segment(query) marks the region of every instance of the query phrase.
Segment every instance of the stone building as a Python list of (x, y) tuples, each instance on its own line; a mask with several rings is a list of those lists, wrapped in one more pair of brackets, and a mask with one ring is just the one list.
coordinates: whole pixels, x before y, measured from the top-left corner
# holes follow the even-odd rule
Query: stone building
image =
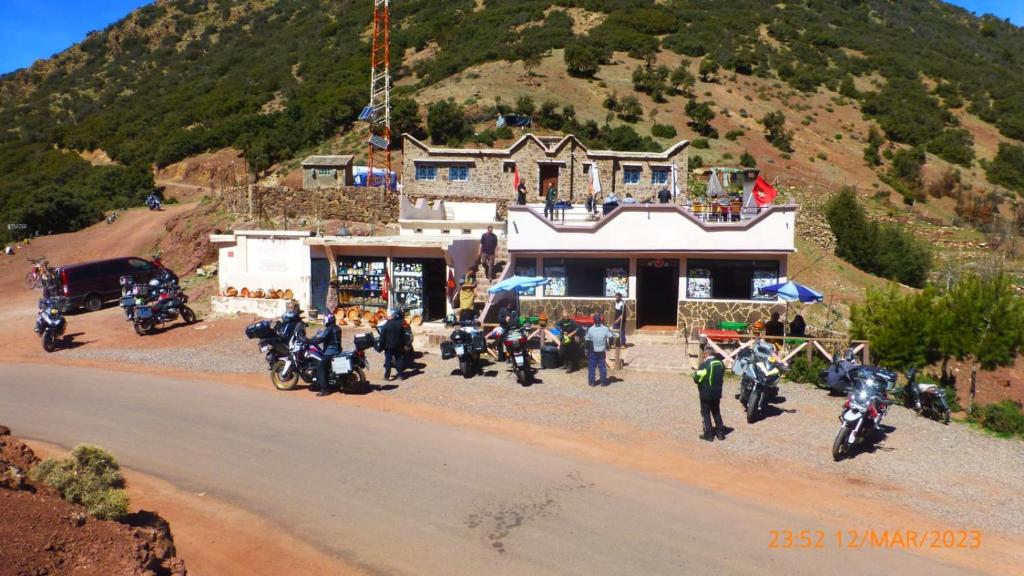
[(526, 134), (506, 149), (461, 149), (432, 147), (405, 133), (403, 151), (402, 180), (404, 192), (414, 198), (421, 195), (434, 197), (455, 196), (465, 199), (510, 200), (514, 198), (513, 179), (517, 167), (522, 182), (527, 186), (529, 202), (536, 202), (550, 184), (556, 185), (560, 199), (582, 204), (588, 193), (591, 167), (596, 166), (602, 194), (614, 193), (621, 199), (628, 193), (640, 200), (652, 197), (662, 188), (672, 189), (675, 180), (677, 194), (685, 194), (689, 142), (684, 139), (663, 152), (634, 152), (588, 149), (575, 136), (547, 137)]
[(307, 189), (320, 188), (337, 188), (353, 185), (353, 155), (317, 155), (308, 157), (301, 162), (303, 177), (303, 188)]

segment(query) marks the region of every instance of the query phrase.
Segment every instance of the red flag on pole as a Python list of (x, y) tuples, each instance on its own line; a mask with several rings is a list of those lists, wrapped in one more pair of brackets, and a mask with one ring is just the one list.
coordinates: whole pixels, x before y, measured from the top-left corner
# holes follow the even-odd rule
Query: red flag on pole
[(389, 274), (387, 270), (385, 270), (380, 297), (382, 301), (388, 302), (389, 296), (389, 292), (391, 287), (391, 283)]
[(519, 187), (521, 183), (521, 180), (517, 164), (514, 169), (513, 186), (514, 192), (518, 192)]
[(754, 200), (759, 207), (763, 207), (772, 203), (778, 194), (777, 190), (770, 185), (759, 175), (758, 175), (755, 181), (753, 191)]

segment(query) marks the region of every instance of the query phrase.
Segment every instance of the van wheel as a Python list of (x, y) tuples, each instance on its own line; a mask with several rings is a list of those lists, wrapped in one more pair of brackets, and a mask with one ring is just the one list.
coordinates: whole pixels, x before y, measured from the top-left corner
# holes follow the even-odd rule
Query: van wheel
[(99, 294), (88, 294), (84, 300), (83, 304), (86, 309), (91, 312), (97, 311), (101, 309), (103, 304), (103, 300)]

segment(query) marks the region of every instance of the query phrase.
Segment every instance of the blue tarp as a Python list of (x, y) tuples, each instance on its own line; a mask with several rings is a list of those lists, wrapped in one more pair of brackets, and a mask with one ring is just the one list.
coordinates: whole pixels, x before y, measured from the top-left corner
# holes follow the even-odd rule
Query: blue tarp
[[(366, 166), (353, 166), (353, 185), (359, 187), (365, 187), (367, 184), (367, 175), (370, 169)], [(397, 190), (398, 181), (397, 174), (392, 170), (390, 180), (390, 190)], [(386, 171), (380, 168), (375, 168), (374, 171), (375, 176), (383, 178)]]
[(488, 289), (488, 293), (496, 293), (506, 291), (520, 291), (541, 286), (547, 283), (549, 279), (542, 277), (529, 277), (513, 276), (498, 283)]

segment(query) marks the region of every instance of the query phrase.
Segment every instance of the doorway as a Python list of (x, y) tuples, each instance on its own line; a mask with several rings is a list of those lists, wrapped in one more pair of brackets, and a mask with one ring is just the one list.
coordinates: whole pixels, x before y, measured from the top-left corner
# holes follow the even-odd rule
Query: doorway
[(330, 273), (329, 260), (322, 258), (313, 258), (311, 261), (311, 292), (312, 308), (317, 310), (322, 317), (332, 312), (334, 307), (337, 306), (337, 302), (327, 303), (327, 297), (330, 279)]
[(557, 191), (560, 167), (558, 164), (539, 164), (539, 195), (543, 200), (550, 185), (553, 185)]
[(433, 321), (443, 319), (447, 311), (446, 285), (447, 279), (447, 267), (444, 259), (427, 259), (423, 261), (424, 307), (423, 317), (424, 321)]
[(646, 326), (669, 327), (675, 328), (677, 324), (679, 277), (679, 260), (653, 259), (651, 260), (638, 260), (637, 267), (637, 329)]

